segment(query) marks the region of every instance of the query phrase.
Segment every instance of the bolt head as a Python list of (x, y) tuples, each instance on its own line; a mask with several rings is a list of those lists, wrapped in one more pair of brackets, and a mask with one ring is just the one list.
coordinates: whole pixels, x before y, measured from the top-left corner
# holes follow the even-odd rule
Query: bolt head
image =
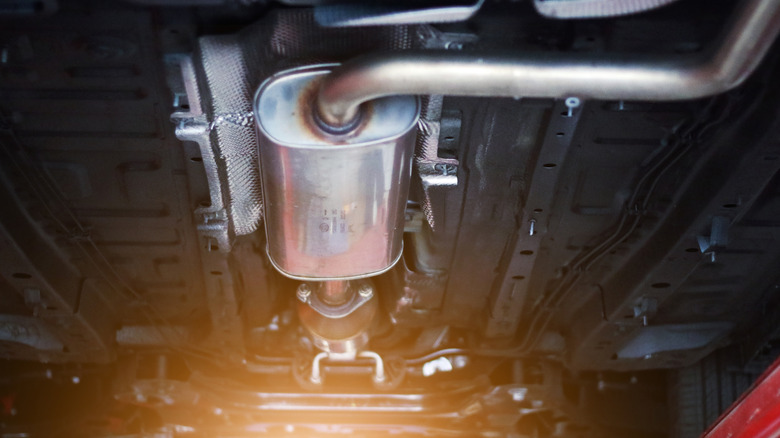
[(581, 102), (579, 98), (575, 97), (570, 97), (565, 100), (565, 105), (570, 108), (575, 108), (580, 106)]
[(299, 300), (306, 302), (310, 296), (312, 292), (310, 287), (307, 283), (303, 283), (298, 286), (297, 291), (297, 296)]
[(453, 164), (447, 163), (438, 163), (434, 165), (434, 170), (445, 176), (457, 174), (457, 168)]
[(358, 291), (359, 295), (364, 298), (369, 298), (373, 296), (373, 290), (370, 285), (364, 284), (362, 285), (361, 285)]

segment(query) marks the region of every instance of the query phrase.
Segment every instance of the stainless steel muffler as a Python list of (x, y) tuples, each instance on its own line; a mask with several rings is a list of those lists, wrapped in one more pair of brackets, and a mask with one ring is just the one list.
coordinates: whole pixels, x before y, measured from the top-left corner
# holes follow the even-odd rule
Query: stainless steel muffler
[(278, 271), (291, 278), (302, 280), (350, 280), (376, 275), (389, 270), (401, 257), (405, 207), (409, 188), (419, 107), (418, 98), (409, 96), (393, 96), (374, 100), (365, 105), (360, 118), (343, 133), (323, 129), (316, 119), (314, 105), (321, 81), (334, 66), (315, 66), (282, 72), (270, 78), (259, 89), (253, 102), (260, 147), (260, 159), (264, 197), (264, 214), (269, 258)]

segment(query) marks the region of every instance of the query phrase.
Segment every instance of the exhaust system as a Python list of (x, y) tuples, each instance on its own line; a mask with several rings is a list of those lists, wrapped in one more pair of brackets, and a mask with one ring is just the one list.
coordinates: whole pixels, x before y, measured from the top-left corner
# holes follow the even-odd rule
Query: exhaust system
[(254, 112), (260, 145), (259, 152), (263, 187), (268, 258), (277, 270), (288, 277), (306, 282), (298, 287), (299, 319), (312, 336), (317, 347), (328, 353), (331, 359), (353, 359), (368, 341), (367, 332), (377, 308), (377, 303), (371, 282), (362, 279), (380, 274), (391, 268), (401, 257), (405, 210), (409, 187), (419, 111), (418, 98), (410, 96), (393, 96), (371, 101), (364, 105), (361, 116), (349, 125), (333, 129), (323, 129), (312, 106), (322, 81), (334, 66), (314, 66), (283, 72), (272, 77), (259, 88), (254, 101)]
[[(741, 84), (760, 64), (780, 30), (780, 3), (776, 0), (745, 0), (716, 49), (707, 56), (670, 61), (666, 59), (610, 59), (568, 54), (485, 55), (432, 52), (402, 52), (361, 57), (339, 66), (316, 66), (282, 72), (265, 81), (255, 96), (254, 111), (260, 146), (260, 156), (269, 259), (280, 273), (294, 279), (317, 283), (298, 290), (299, 314), (321, 349), (336, 358), (350, 359), (366, 345), (370, 311), (355, 311), (375, 299), (373, 292), (356, 300), (357, 291), (373, 287), (363, 279), (388, 271), (401, 256), (405, 205), (410, 180), (419, 105), (416, 95), (434, 94), (494, 97), (530, 97), (664, 101), (695, 99), (725, 92)], [(351, 329), (342, 331), (326, 329), (330, 324)], [(360, 315), (360, 322), (350, 322), (350, 315)], [(340, 296), (339, 303), (328, 302), (334, 296)]]

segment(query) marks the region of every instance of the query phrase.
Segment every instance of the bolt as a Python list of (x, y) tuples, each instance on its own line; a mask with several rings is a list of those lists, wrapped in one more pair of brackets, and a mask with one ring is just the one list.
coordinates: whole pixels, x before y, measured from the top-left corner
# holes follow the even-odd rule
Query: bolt
[(307, 302), (311, 294), (311, 289), (309, 285), (305, 283), (303, 283), (298, 286), (297, 291), (297, 296), (299, 300), (303, 302)]
[(370, 285), (366, 284), (362, 284), (364, 285), (361, 285), (358, 291), (359, 295), (364, 298), (371, 298), (373, 295), (373, 290)]
[(457, 168), (453, 164), (445, 163), (439, 163), (434, 165), (434, 169), (443, 175), (446, 176), (454, 174), (457, 172)]
[(568, 110), (567, 117), (572, 117), (573, 115), (573, 110), (581, 105), (581, 102), (579, 98), (575, 97), (570, 97), (565, 100), (565, 104)]

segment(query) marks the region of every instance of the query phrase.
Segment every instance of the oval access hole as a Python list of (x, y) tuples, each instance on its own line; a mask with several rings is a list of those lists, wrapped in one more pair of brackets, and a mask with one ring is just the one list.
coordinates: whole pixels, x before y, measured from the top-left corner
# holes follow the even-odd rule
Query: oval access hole
[(650, 286), (653, 288), (661, 289), (670, 287), (670, 283), (662, 282), (658, 282), (660, 283), (654, 283)]
[(18, 279), (28, 279), (32, 278), (32, 275), (22, 272), (17, 272), (12, 274), (12, 277)]
[(557, 166), (557, 164), (553, 163), (547, 163), (543, 164), (543, 167), (549, 169), (553, 168)]
[(531, 250), (523, 250), (519, 252), (521, 253), (519, 254), (524, 255), (532, 255), (534, 252)]

